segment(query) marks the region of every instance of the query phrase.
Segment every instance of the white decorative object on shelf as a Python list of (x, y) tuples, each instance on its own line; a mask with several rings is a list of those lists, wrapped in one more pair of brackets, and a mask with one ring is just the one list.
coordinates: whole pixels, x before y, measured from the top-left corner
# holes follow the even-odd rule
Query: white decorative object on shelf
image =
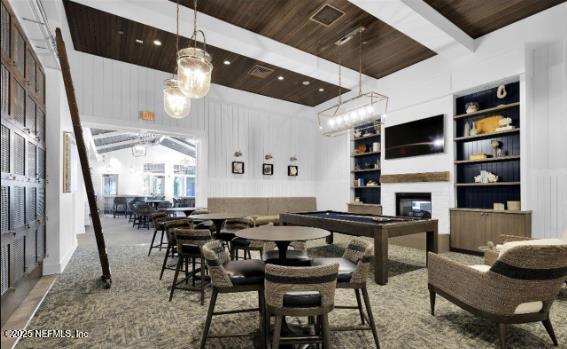
[(505, 131), (514, 129), (515, 128), (512, 124), (511, 126), (512, 120), (512, 119), (508, 117), (500, 120), (498, 122), (499, 127), (497, 128), (496, 129), (497, 132)]
[(494, 183), (498, 181), (499, 177), (489, 171), (481, 170), (479, 175), (478, 175), (474, 177), (475, 183)]
[(505, 86), (505, 85), (501, 84), (503, 85), (498, 86), (497, 91), (497, 97), (498, 99), (502, 99), (506, 97), (507, 96), (507, 92)]

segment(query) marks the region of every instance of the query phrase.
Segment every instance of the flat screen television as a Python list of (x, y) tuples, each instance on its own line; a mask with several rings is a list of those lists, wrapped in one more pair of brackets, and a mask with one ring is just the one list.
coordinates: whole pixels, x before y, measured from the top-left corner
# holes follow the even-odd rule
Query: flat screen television
[(385, 128), (385, 159), (392, 159), (440, 153), (444, 152), (444, 116), (443, 114)]

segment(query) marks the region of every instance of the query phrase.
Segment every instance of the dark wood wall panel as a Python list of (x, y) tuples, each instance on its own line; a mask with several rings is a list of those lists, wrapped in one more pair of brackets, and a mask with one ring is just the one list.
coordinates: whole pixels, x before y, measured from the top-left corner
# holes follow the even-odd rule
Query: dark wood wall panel
[(566, 1), (567, 0), (425, 0), (428, 4), (472, 37), (477, 38), (527, 17)]
[[(362, 69), (365, 74), (378, 78), (382, 77), (431, 57), (436, 54), (424, 46), (346, 0), (279, 0), (261, 1), (239, 0), (208, 0), (198, 2), (198, 11), (299, 49), (358, 71), (359, 67), (359, 39), (355, 38), (341, 46), (334, 45), (338, 40), (360, 26), (366, 27), (362, 36), (363, 46)], [(310, 19), (324, 4), (329, 4), (345, 13), (328, 27)], [(183, 5), (192, 8), (193, 0), (180, 0)]]
[(2, 184), (1, 203), (2, 214), (1, 223), (2, 309), (1, 321), (3, 327), (6, 320), (17, 307), (41, 275), (41, 265), (45, 251), (45, 103), (45, 85), (43, 69), (18, 22), (6, 0), (2, 0), (2, 31), (1, 68), (2, 72), (1, 145), (1, 180)]
[[(75, 50), (95, 55), (172, 73), (176, 67), (176, 43), (175, 34), (171, 33), (82, 5), (65, 0), (64, 4)], [(207, 44), (207, 51), (211, 54), (213, 62), (212, 83), (309, 106), (316, 106), (338, 95), (338, 86), (279, 67), (216, 47)], [(273, 70), (272, 74), (265, 78), (259, 78), (248, 74), (257, 64)], [(180, 48), (188, 46), (190, 41), (186, 38), (180, 38)], [(153, 40), (161, 40), (161, 46), (154, 46)], [(302, 81), (310, 81), (309, 85), (304, 85)], [(224, 65), (225, 60), (230, 61), (230, 65)], [(279, 75), (284, 76), (284, 80), (278, 80)], [(137, 39), (142, 40), (143, 44), (136, 43)], [(38, 75), (38, 82), (42, 79)], [(349, 90), (343, 89), (343, 93)]]

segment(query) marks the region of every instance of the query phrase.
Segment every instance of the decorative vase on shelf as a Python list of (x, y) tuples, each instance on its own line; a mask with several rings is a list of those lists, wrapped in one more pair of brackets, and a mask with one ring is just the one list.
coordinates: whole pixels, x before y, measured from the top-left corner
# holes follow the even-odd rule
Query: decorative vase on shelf
[(476, 126), (474, 122), (473, 123), (472, 121), (470, 130), (469, 135), (472, 136), (476, 136), (478, 133), (478, 129), (477, 131)]
[(463, 137), (467, 137), (470, 136), (470, 128), (471, 128), (469, 123), (467, 120), (464, 125), (463, 136)]
[(465, 107), (466, 109), (466, 114), (468, 114), (476, 112), (479, 110), (479, 104), (475, 102), (468, 102), (470, 103), (466, 103)]

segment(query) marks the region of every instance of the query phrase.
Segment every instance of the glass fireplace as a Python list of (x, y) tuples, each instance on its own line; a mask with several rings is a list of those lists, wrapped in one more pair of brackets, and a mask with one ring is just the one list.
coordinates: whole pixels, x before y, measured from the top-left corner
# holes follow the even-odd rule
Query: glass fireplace
[(421, 218), (431, 218), (432, 212), (431, 193), (396, 193), (396, 216), (403, 216)]

